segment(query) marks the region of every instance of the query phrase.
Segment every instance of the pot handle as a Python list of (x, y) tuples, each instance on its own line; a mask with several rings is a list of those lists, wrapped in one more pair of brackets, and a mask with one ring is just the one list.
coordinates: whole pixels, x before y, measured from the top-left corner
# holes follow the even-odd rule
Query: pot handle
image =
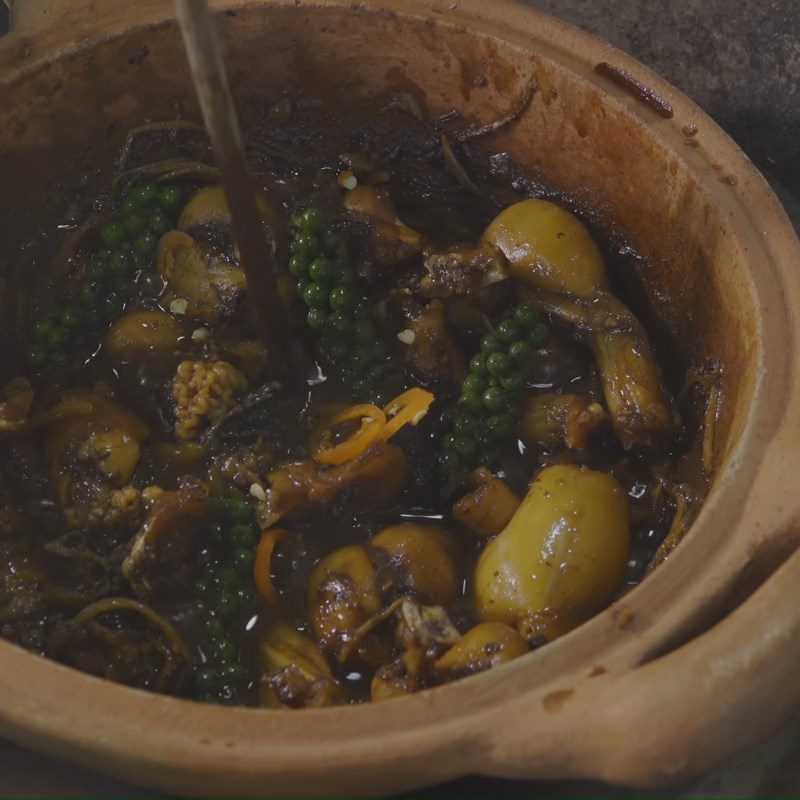
[[(800, 551), (796, 551), (749, 599), (706, 633), (668, 653), (627, 670), (584, 678), (575, 686), (547, 687), (495, 712), (494, 722), (488, 721), (487, 773), (510, 777), (544, 777), (599, 780), (642, 787), (674, 784), (699, 776), (733, 756), (758, 744), (791, 719), (800, 707), (800, 683), (797, 679), (797, 666), (800, 661)], [(526, 724), (526, 719), (545, 720), (538, 731)]]

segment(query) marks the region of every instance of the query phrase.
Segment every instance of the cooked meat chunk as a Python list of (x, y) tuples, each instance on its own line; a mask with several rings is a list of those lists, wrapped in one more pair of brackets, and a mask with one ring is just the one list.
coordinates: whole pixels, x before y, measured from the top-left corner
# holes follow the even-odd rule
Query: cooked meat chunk
[(348, 506), (355, 508), (376, 507), (391, 501), (404, 485), (406, 470), (406, 459), (402, 450), (395, 445), (384, 442), (374, 442), (359, 456), (337, 466), (329, 468), (311, 460), (293, 462), (267, 475), (266, 498), (257, 506), (257, 516), (262, 528), (270, 527), (285, 517), (295, 516), (324, 506), (345, 493)]
[(495, 283), (508, 279), (510, 275), (508, 264), (500, 250), (484, 242), (478, 248), (458, 248), (442, 253), (431, 253), (425, 259), (427, 274), (420, 280), (419, 289), (424, 296), (434, 298), (443, 298), (455, 295), (468, 295), (473, 294)]
[(469, 477), (474, 490), (457, 501), (452, 508), (453, 516), (479, 536), (488, 538), (499, 534), (510, 521), (520, 504), (520, 500), (505, 484), (484, 467), (475, 470)]
[(424, 306), (406, 296), (401, 299), (401, 306), (407, 328), (411, 333), (405, 356), (406, 363), (414, 370), (428, 379), (432, 380), (446, 376), (460, 383), (468, 372), (464, 358), (447, 323), (444, 306), (440, 300), (433, 300)]
[(199, 482), (188, 482), (176, 492), (159, 492), (149, 509), (143, 525), (133, 541), (129, 552), (122, 564), (122, 572), (138, 597), (144, 598), (161, 591), (180, 587), (188, 576), (190, 567), (190, 557), (195, 550), (197, 534), (206, 509), (207, 491)]

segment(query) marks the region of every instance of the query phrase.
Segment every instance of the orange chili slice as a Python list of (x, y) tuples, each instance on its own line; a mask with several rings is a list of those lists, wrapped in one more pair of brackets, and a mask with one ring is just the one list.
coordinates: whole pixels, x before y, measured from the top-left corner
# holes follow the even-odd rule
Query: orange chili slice
[(259, 594), (268, 604), (273, 605), (277, 602), (277, 593), (272, 581), (271, 568), (271, 561), (274, 549), (278, 540), (289, 532), (285, 529), (276, 528), (263, 532), (257, 548), (254, 564), (254, 579), (256, 588)]
[[(386, 424), (386, 417), (383, 411), (373, 404), (360, 404), (348, 408), (336, 415), (321, 439), (314, 456), (319, 461), (323, 463), (338, 465), (359, 456), (378, 435)], [(346, 422), (360, 420), (359, 428), (345, 440), (335, 445), (331, 445), (332, 431), (336, 426)]]
[(388, 403), (383, 409), (387, 422), (380, 431), (378, 438), (383, 441), (387, 441), (391, 437), (406, 424), (417, 425), (426, 414), (428, 409), (435, 399), (433, 394), (419, 387), (415, 387), (406, 391)]

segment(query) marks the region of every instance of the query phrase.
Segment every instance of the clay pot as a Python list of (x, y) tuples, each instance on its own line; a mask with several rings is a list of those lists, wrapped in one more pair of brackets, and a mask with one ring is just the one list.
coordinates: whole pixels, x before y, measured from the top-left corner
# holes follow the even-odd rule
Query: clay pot
[[(532, 778), (599, 779), (637, 785), (657, 785), (689, 778), (761, 740), (794, 714), (800, 704), (800, 556), (795, 553), (800, 527), (800, 247), (783, 211), (762, 178), (729, 138), (691, 102), (635, 61), (565, 24), (501, 0), (369, 0), (354, 5), (350, 0), (219, 0), (219, 21), (228, 45), (231, 77), (242, 107), (254, 94), (275, 98), (284, 90), (312, 95), (338, 89), (355, 96), (394, 88), (419, 91), (432, 117), (456, 107), (465, 117), (485, 122), (509, 107), (533, 71), (540, 87), (527, 113), (491, 143), (595, 210), (604, 225), (626, 236), (647, 261), (639, 276), (654, 313), (687, 357), (717, 358), (724, 366), (723, 410), (714, 449), (717, 478), (693, 529), (671, 558), (621, 601), (558, 642), (498, 669), (438, 689), (379, 704), (295, 712), (214, 707), (140, 692), (94, 679), (0, 641), (0, 733), (62, 759), (160, 790), (199, 795), (372, 795), (401, 791), (471, 773)], [(86, 163), (110, 163), (125, 128), (142, 120), (174, 117), (176, 106), (199, 119), (179, 38), (166, 0), (19, 0), (12, 33), (0, 43), (0, 139), (4, 250), (12, 251), (16, 229), (55, 175), (75, 176)], [(626, 69), (671, 106), (669, 119), (594, 68), (601, 61)]]

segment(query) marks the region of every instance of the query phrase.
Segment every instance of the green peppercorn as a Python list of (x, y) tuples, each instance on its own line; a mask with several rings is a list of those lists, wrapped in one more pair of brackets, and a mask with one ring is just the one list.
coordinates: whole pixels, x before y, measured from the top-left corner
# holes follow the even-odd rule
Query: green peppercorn
[(516, 323), (526, 329), (532, 327), (538, 320), (538, 314), (528, 303), (522, 303), (515, 308), (513, 314), (513, 318)]
[(96, 281), (86, 280), (81, 285), (79, 291), (79, 295), (82, 303), (88, 306), (94, 305), (97, 301), (100, 295), (101, 288)]
[(298, 220), (298, 226), (304, 231), (315, 234), (319, 233), (328, 225), (328, 219), (326, 214), (320, 210), (312, 207), (307, 209), (300, 214)]
[(122, 311), (124, 307), (124, 299), (115, 293), (110, 293), (103, 299), (103, 308), (104, 314), (109, 318), (117, 317)]
[(525, 341), (516, 341), (511, 344), (508, 349), (509, 356), (515, 361), (520, 364), (525, 363), (530, 357), (533, 351), (531, 345)]
[(150, 256), (155, 252), (157, 241), (156, 237), (151, 232), (146, 232), (137, 237), (134, 243), (134, 249), (143, 255)]
[(204, 629), (207, 635), (211, 638), (223, 638), (225, 635), (225, 629), (223, 623), (216, 617), (210, 614), (206, 619), (204, 625)]
[(241, 687), (246, 682), (246, 673), (243, 667), (239, 664), (227, 664), (219, 671), (222, 679), (226, 685), (231, 685), (237, 687)]
[(501, 341), (508, 345), (520, 339), (522, 335), (522, 331), (519, 325), (511, 319), (504, 319), (496, 326), (496, 334)]
[(111, 271), (111, 261), (101, 261), (93, 258), (87, 269), (86, 275), (88, 279), (100, 282), (104, 281), (109, 275)]
[(507, 414), (494, 415), (488, 418), (486, 422), (486, 427), (488, 431), (492, 433), (495, 437), (500, 438), (506, 437), (512, 430), (514, 423), (514, 418), (512, 414), (506, 413)]
[(367, 345), (372, 343), (376, 340), (377, 334), (376, 328), (372, 322), (366, 319), (356, 321), (353, 326), (351, 335), (354, 342), (363, 345)]
[(148, 182), (139, 185), (134, 188), (130, 195), (135, 204), (142, 208), (154, 205), (159, 201), (159, 194), (157, 186), (154, 183)]
[(244, 501), (234, 498), (230, 498), (226, 500), (226, 507), (228, 516), (234, 523), (239, 524), (251, 523), (252, 519), (252, 512), (248, 503)]
[(208, 525), (207, 530), (208, 539), (213, 542), (220, 544), (226, 543), (227, 535), (226, 521), (218, 520)]
[(252, 572), (254, 561), (254, 554), (252, 550), (244, 549), (240, 549), (235, 552), (232, 558), (232, 567), (238, 572), (243, 575), (248, 575)]
[(149, 215), (147, 222), (147, 226), (152, 233), (157, 237), (162, 235), (172, 228), (172, 222), (166, 214), (160, 209), (156, 209)]
[(219, 662), (235, 662), (239, 655), (238, 650), (233, 642), (228, 638), (220, 638), (218, 639), (213, 639), (209, 642), (208, 647), (209, 655)]
[(464, 379), (462, 386), (462, 393), (483, 393), (486, 389), (486, 381), (481, 375), (471, 374)]
[(328, 313), (326, 310), (319, 308), (310, 308), (307, 315), (307, 321), (310, 327), (315, 330), (320, 330), (324, 327), (328, 317)]
[(330, 302), (331, 308), (335, 311), (349, 312), (353, 310), (356, 304), (357, 300), (355, 292), (352, 287), (344, 285), (339, 285), (332, 289), (330, 293)]
[(49, 337), (52, 325), (46, 320), (39, 320), (33, 325), (32, 330), (33, 338), (39, 342), (45, 342)]
[(503, 389), (499, 387), (491, 387), (483, 393), (483, 402), (485, 407), (491, 412), (500, 412), (508, 410), (510, 399), (507, 392)]
[(470, 370), (473, 373), (480, 376), (484, 376), (487, 372), (486, 361), (486, 355), (482, 353), (479, 353), (472, 357), (469, 364)]
[(326, 343), (326, 352), (333, 362), (342, 362), (346, 357), (349, 352), (349, 347), (343, 340), (334, 340)]
[(251, 525), (244, 523), (239, 523), (230, 529), (228, 538), (233, 547), (239, 549), (243, 549), (254, 548), (256, 544), (256, 535)]
[(298, 254), (310, 261), (318, 255), (319, 251), (319, 240), (313, 234), (307, 233), (299, 233), (292, 241), (290, 245), (294, 253)]
[(32, 366), (36, 368), (42, 367), (48, 361), (48, 352), (45, 347), (39, 344), (33, 344), (28, 351), (28, 359)]
[(238, 613), (241, 609), (241, 603), (237, 595), (235, 590), (221, 589), (213, 595), (212, 601), (212, 605), (216, 612), (224, 619), (228, 619)]
[(525, 384), (523, 376), (515, 372), (513, 372), (500, 379), (500, 386), (511, 394), (516, 394), (524, 388)]
[(500, 377), (507, 374), (513, 367), (513, 360), (507, 354), (500, 352), (494, 352), (489, 355), (486, 360), (486, 365), (489, 372), (496, 377)]
[(445, 451), (451, 452), (455, 452), (455, 444), (457, 440), (456, 436), (452, 434), (446, 434), (442, 439), (442, 446)]
[(500, 352), (505, 349), (503, 344), (496, 334), (492, 333), (489, 333), (482, 338), (480, 346), (481, 351), (487, 355), (496, 352)]
[(129, 272), (132, 260), (128, 252), (120, 250), (113, 255), (111, 262), (111, 273), (117, 277), (125, 275)]
[(330, 261), (324, 257), (320, 256), (311, 262), (308, 268), (308, 273), (311, 279), (325, 285), (331, 285), (333, 282), (333, 267)]
[(68, 331), (74, 331), (81, 326), (83, 317), (79, 308), (71, 305), (64, 308), (60, 315), (60, 322), (64, 329)]
[(334, 312), (327, 318), (326, 325), (326, 332), (336, 337), (344, 338), (349, 334), (352, 324), (349, 318), (341, 312)]
[(95, 258), (99, 261), (106, 262), (110, 262), (113, 256), (113, 251), (108, 247), (100, 247), (95, 254)]
[(453, 428), (456, 435), (460, 437), (472, 437), (477, 433), (478, 427), (477, 420), (471, 415), (464, 413), (459, 413), (455, 418)]
[(484, 402), (481, 394), (475, 391), (464, 390), (459, 400), (459, 404), (464, 410), (477, 415), (484, 413)]
[(127, 217), (138, 214), (138, 205), (135, 200), (130, 194), (123, 201), (121, 205), (121, 210), (124, 217)]
[(252, 592), (240, 585), (240, 587), (236, 592), (242, 608), (246, 608), (251, 605), (253, 601), (253, 597)]
[(213, 571), (213, 582), (215, 586), (221, 590), (229, 590), (233, 591), (239, 587), (239, 579), (235, 572), (231, 569), (226, 567), (220, 567)]
[(174, 184), (167, 184), (160, 189), (159, 194), (159, 204), (164, 211), (170, 213), (177, 211), (184, 202), (184, 194), (182, 189), (178, 186)]
[(327, 308), (331, 294), (326, 287), (318, 283), (311, 283), (305, 289), (303, 293), (303, 299), (306, 305), (312, 308), (317, 308), (322, 309)]
[(454, 452), (445, 452), (442, 457), (442, 466), (445, 473), (454, 474), (460, 471), (462, 462), (458, 455)]
[(290, 258), (288, 266), (290, 274), (296, 279), (308, 279), (308, 265), (303, 256), (296, 254)]
[(312, 284), (309, 280), (301, 278), (296, 281), (295, 285), (298, 295), (302, 298), (306, 289)]
[(103, 242), (109, 247), (115, 247), (121, 243), (125, 238), (126, 234), (126, 229), (120, 220), (110, 220), (101, 228), (100, 236)]
[(68, 332), (63, 326), (59, 325), (51, 329), (48, 339), (48, 345), (51, 349), (56, 350), (63, 346), (68, 340)]
[(368, 348), (358, 346), (354, 348), (350, 357), (350, 367), (358, 373), (363, 373), (368, 367), (372, 359), (372, 354)]
[(532, 347), (539, 349), (549, 340), (549, 330), (543, 323), (537, 323), (531, 327), (528, 333), (528, 341)]
[(205, 666), (197, 670), (195, 674), (195, 685), (198, 691), (210, 693), (215, 691), (220, 687), (221, 681), (221, 677), (219, 671), (213, 668)]
[(473, 440), (463, 437), (456, 437), (452, 444), (452, 451), (465, 460), (474, 456), (476, 451), (476, 444)]
[(141, 214), (137, 213), (133, 213), (126, 216), (123, 223), (127, 234), (131, 237), (135, 237), (144, 231), (147, 226), (147, 219)]

